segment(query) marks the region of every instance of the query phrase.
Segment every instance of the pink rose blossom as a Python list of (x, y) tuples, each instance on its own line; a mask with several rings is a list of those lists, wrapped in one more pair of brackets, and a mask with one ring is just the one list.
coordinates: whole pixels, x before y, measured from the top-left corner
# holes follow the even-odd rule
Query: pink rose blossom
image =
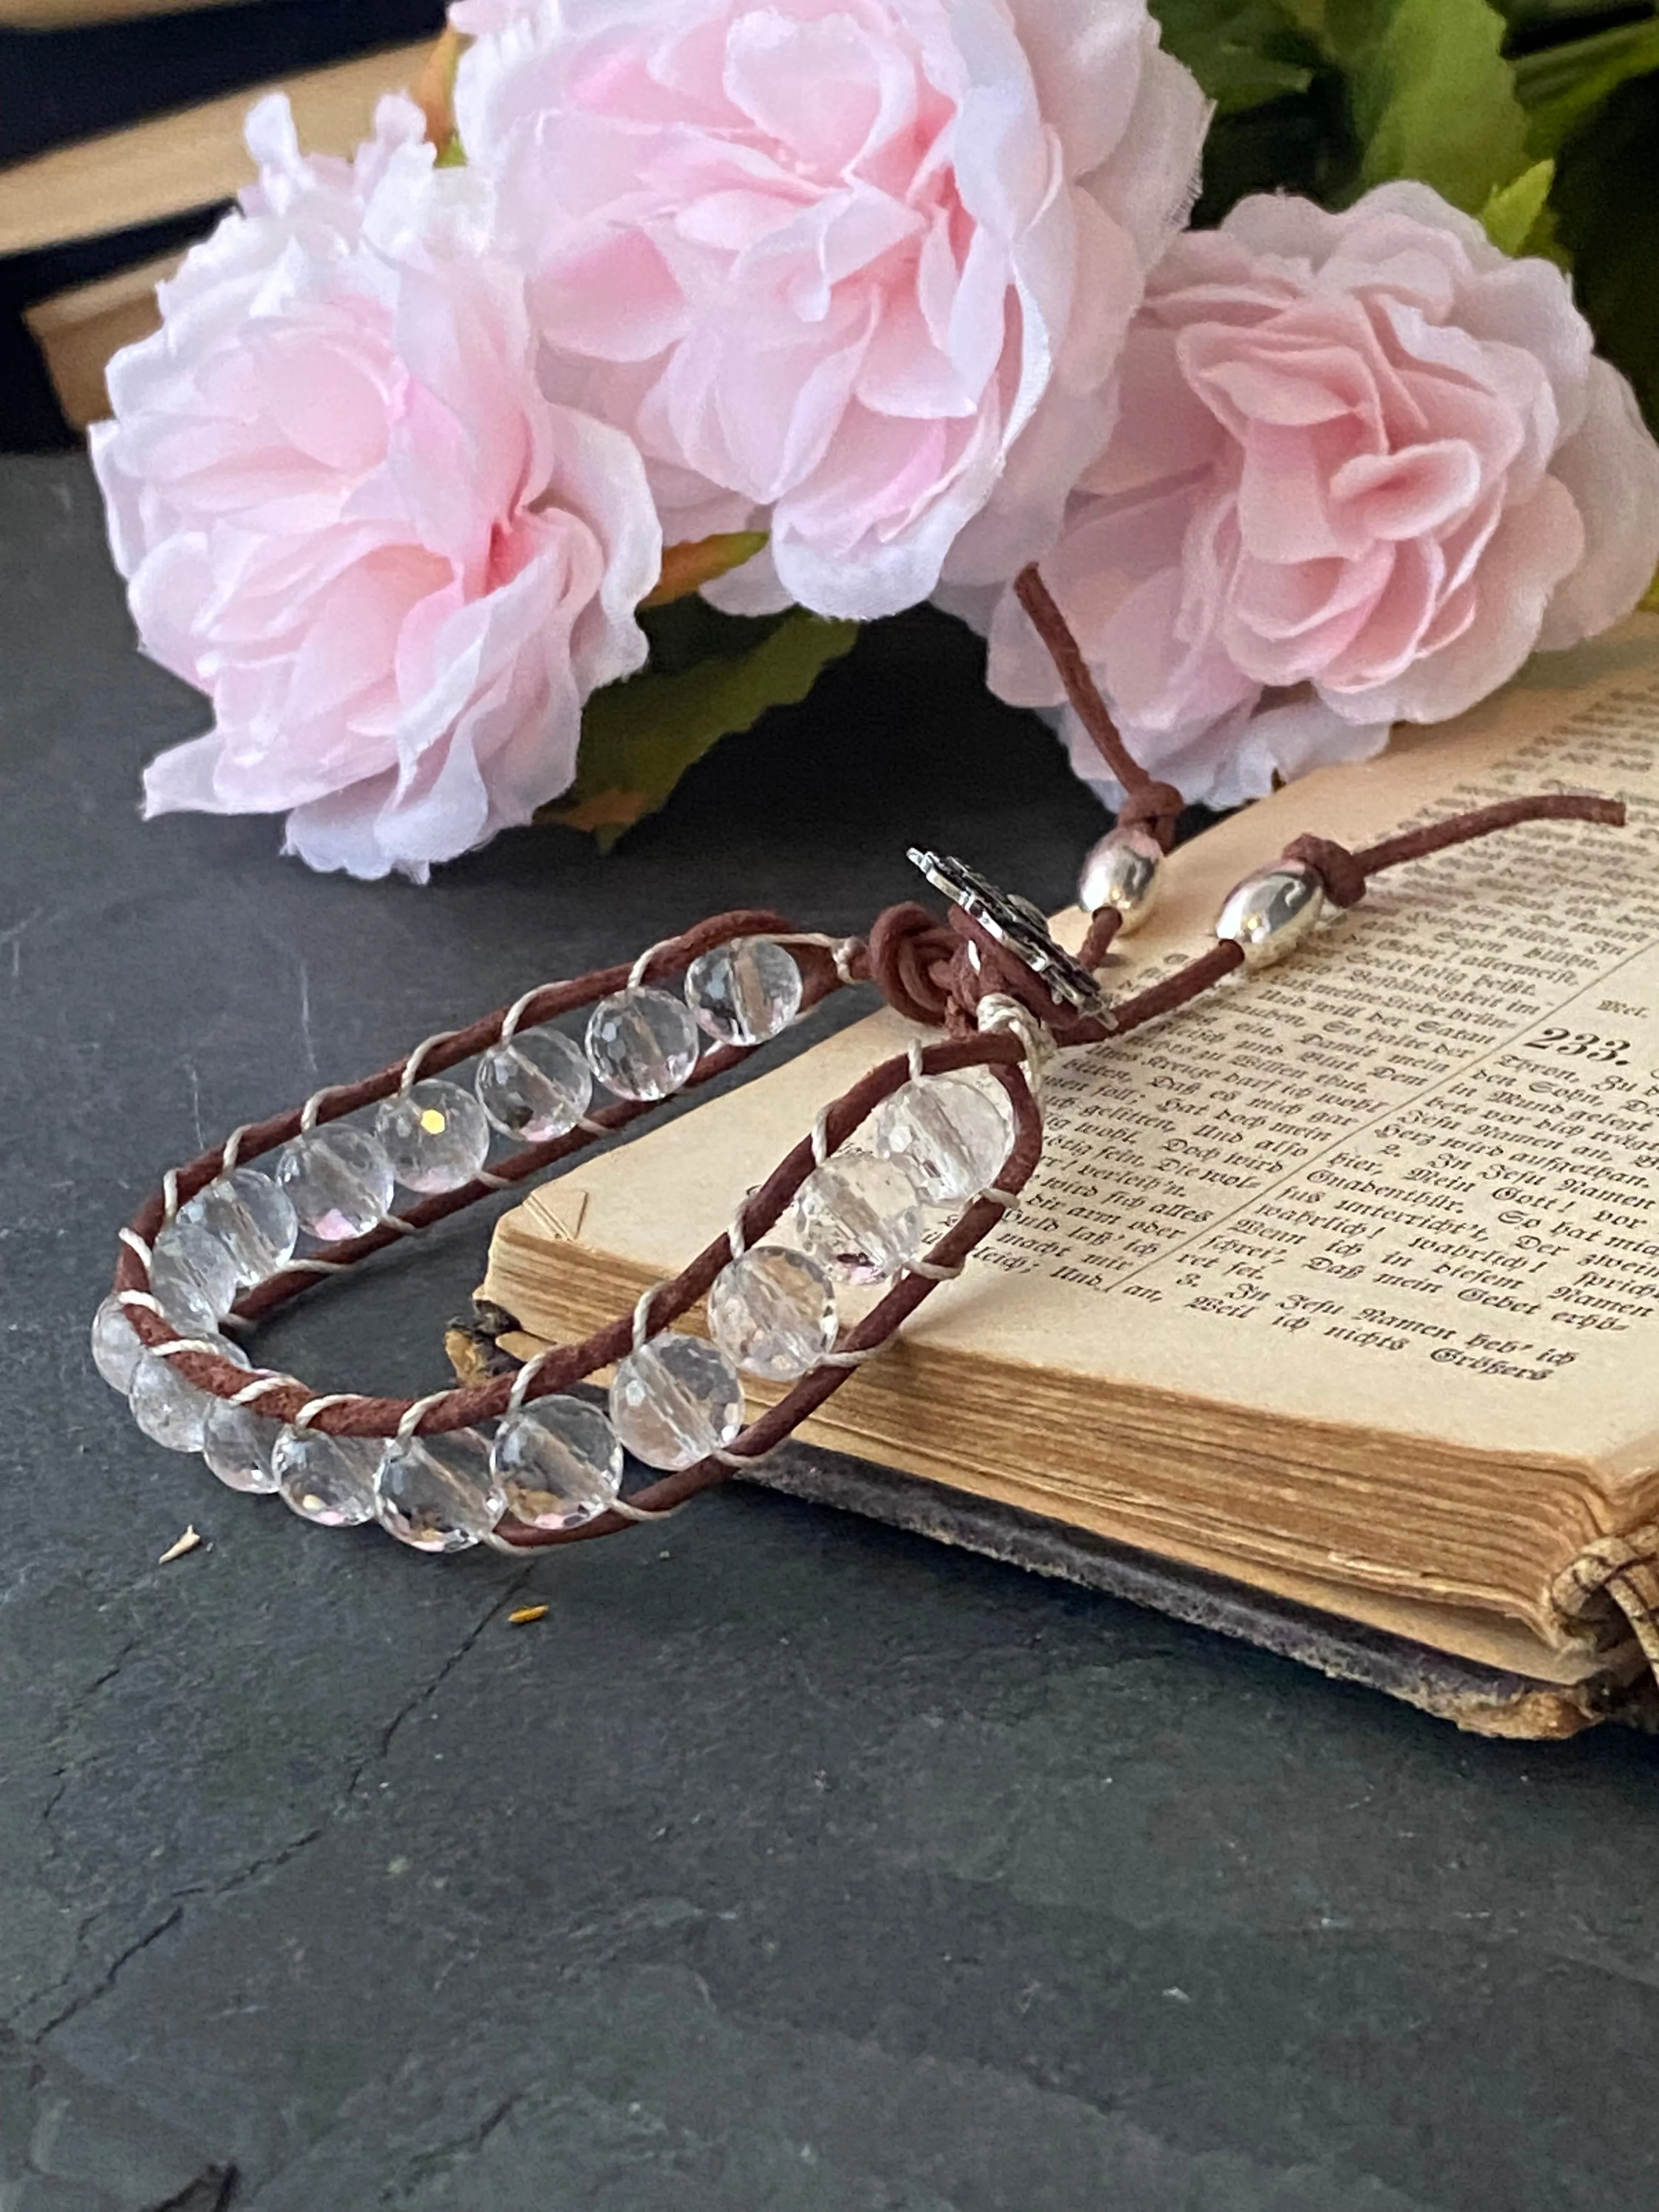
[[(1374, 754), (1395, 720), (1432, 722), (1460, 714), (1512, 676), (1534, 648), (1569, 646), (1628, 612), (1659, 564), (1659, 454), (1622, 376), (1598, 357), (1561, 271), (1542, 259), (1510, 260), (1425, 185), (1384, 185), (1340, 215), (1292, 197), (1246, 199), (1216, 232), (1183, 236), (1155, 273), (1125, 353), (1121, 411), (1110, 445), (1089, 472), (1044, 572), (1139, 757), (1196, 800), (1232, 805), (1321, 763)], [(991, 623), (990, 683), (1011, 702), (1053, 707), (1061, 696), (1050, 665), (1011, 592)], [(1098, 756), (1073, 725), (1073, 759), (1091, 781), (1103, 782)]]
[(453, 20), (482, 33), (459, 64), (455, 112), (467, 156), (496, 181), (504, 237), (530, 270), (532, 311), (549, 344), (550, 386), (628, 430), (642, 447), (671, 540), (769, 521), (773, 540), (756, 585), (831, 615), (872, 618), (925, 599), (947, 562), (975, 580), (1001, 581), (1054, 538), (1066, 495), (1109, 429), (1115, 360), (1149, 268), (1185, 216), (1206, 116), (1191, 76), (1163, 52), (1144, 0), (472, 0)]
[(161, 756), (146, 774), (146, 811), (287, 811), (287, 848), (315, 866), (377, 878), (397, 867), (415, 877), (530, 815), (572, 780), (585, 696), (641, 665), (647, 647), (633, 610), (658, 577), (661, 540), (639, 454), (620, 432), (545, 399), (537, 386), (521, 276), (489, 250), (489, 186), (462, 170), (436, 170), (412, 103), (387, 99), (355, 165), (300, 157), (286, 101), (271, 96), (249, 117), (260, 183), (162, 289), (163, 328), (111, 364), (112, 419), (92, 433), (115, 554), (146, 649), (213, 701), (213, 731)]

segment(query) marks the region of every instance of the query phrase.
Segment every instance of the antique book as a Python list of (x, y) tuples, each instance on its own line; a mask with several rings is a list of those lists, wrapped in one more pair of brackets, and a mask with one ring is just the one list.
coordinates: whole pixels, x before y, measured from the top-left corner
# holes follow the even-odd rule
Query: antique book
[[(1061, 1059), (1048, 1079), (1045, 1155), (1018, 1212), (759, 1477), (1207, 1621), (1494, 1733), (1561, 1735), (1609, 1713), (1653, 1712), (1659, 1518), (1659, 620), (1641, 616), (1599, 646), (1550, 659), (1455, 726), (1401, 734), (1379, 761), (1321, 771), (1219, 824), (1174, 854), (1162, 907), (1114, 966), (1117, 989), (1201, 949), (1229, 886), (1306, 830), (1358, 844), (1415, 820), (1530, 789), (1594, 787), (1629, 801), (1628, 829), (1538, 824), (1397, 871), (1282, 967), (1240, 976), (1149, 1030)], [(482, 1296), (510, 1319), (501, 1342), (514, 1356), (588, 1333), (692, 1256), (836, 1093), (914, 1033), (883, 1010), (538, 1189), (498, 1224)]]

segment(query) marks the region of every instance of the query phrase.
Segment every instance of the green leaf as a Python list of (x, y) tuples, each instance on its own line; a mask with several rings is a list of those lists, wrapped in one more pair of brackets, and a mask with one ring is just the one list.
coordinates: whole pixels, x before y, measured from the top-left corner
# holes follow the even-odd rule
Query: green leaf
[(803, 701), (824, 667), (849, 651), (858, 635), (857, 623), (823, 620), (798, 608), (780, 620), (763, 640), (741, 656), (704, 659), (669, 675), (652, 670), (594, 694), (586, 708), (577, 778), (570, 792), (542, 811), (538, 818), (592, 831), (605, 851), (633, 824), (663, 805), (683, 775), (724, 736), (749, 729), (771, 708)]
[(1510, 185), (1528, 166), (1526, 119), (1515, 92), (1511, 65), (1503, 58), (1504, 19), (1486, 0), (1328, 0), (1323, 13), (1325, 48), (1346, 74), (1350, 106), (1362, 152), (1359, 181), (1362, 189), (1395, 178), (1419, 178), (1464, 210), (1478, 214), (1493, 191)]
[(1322, 58), (1318, 49), (1303, 33), (1281, 0), (1152, 0), (1152, 11), (1163, 28), (1164, 47), (1189, 69), (1224, 118), (1308, 89)]
[(1599, 349), (1630, 378), (1650, 426), (1659, 431), (1659, 193), (1655, 191), (1655, 149), (1659, 146), (1659, 75), (1650, 74), (1626, 82), (1600, 107), (1592, 126), (1577, 131), (1564, 146), (1559, 161), (1552, 204), (1562, 241), (1572, 256), (1576, 296), (1596, 334)]
[(1553, 159), (1541, 159), (1507, 185), (1493, 189), (1480, 212), (1480, 220), (1491, 240), (1504, 252), (1514, 256), (1525, 251), (1544, 214), (1555, 170)]
[(1659, 69), (1659, 21), (1651, 19), (1562, 43), (1522, 57), (1515, 64), (1516, 89), (1528, 117), (1528, 144), (1535, 155), (1556, 155), (1573, 131), (1594, 114), (1620, 83)]

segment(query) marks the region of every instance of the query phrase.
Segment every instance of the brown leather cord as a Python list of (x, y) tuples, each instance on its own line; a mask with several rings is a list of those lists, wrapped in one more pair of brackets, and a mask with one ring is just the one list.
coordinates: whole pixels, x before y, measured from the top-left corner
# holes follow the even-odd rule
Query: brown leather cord
[(1127, 750), (1075, 635), (1034, 562), (1015, 578), (1015, 593), (1053, 660), (1070, 703), (1125, 797), (1118, 815), (1119, 826), (1143, 826), (1151, 830), (1166, 853), (1172, 849), (1184, 800), (1176, 787), (1153, 778)]

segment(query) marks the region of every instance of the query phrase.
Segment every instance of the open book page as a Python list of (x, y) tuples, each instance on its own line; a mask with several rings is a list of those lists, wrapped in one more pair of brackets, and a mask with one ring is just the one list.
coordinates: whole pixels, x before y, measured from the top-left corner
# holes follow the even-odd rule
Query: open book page
[[(1598, 647), (1557, 659), (1452, 729), (1405, 734), (1378, 763), (1323, 771), (1226, 823), (1173, 856), (1164, 905), (1121, 966), (1125, 984), (1199, 950), (1231, 883), (1307, 830), (1358, 845), (1407, 822), (1537, 787), (1591, 787), (1626, 797), (1632, 826), (1535, 825), (1398, 871), (1280, 969), (1237, 978), (1152, 1030), (1067, 1057), (1049, 1080), (1045, 1156), (1021, 1210), (906, 1330), (915, 1343), (1235, 1410), (1593, 1469), (1607, 1528), (1648, 1510), (1659, 1448), (1659, 625), (1642, 619)], [(878, 1014), (708, 1108), (567, 1176), (526, 1201), (525, 1224), (660, 1275), (711, 1239), (824, 1103), (911, 1034), (894, 1016)]]

